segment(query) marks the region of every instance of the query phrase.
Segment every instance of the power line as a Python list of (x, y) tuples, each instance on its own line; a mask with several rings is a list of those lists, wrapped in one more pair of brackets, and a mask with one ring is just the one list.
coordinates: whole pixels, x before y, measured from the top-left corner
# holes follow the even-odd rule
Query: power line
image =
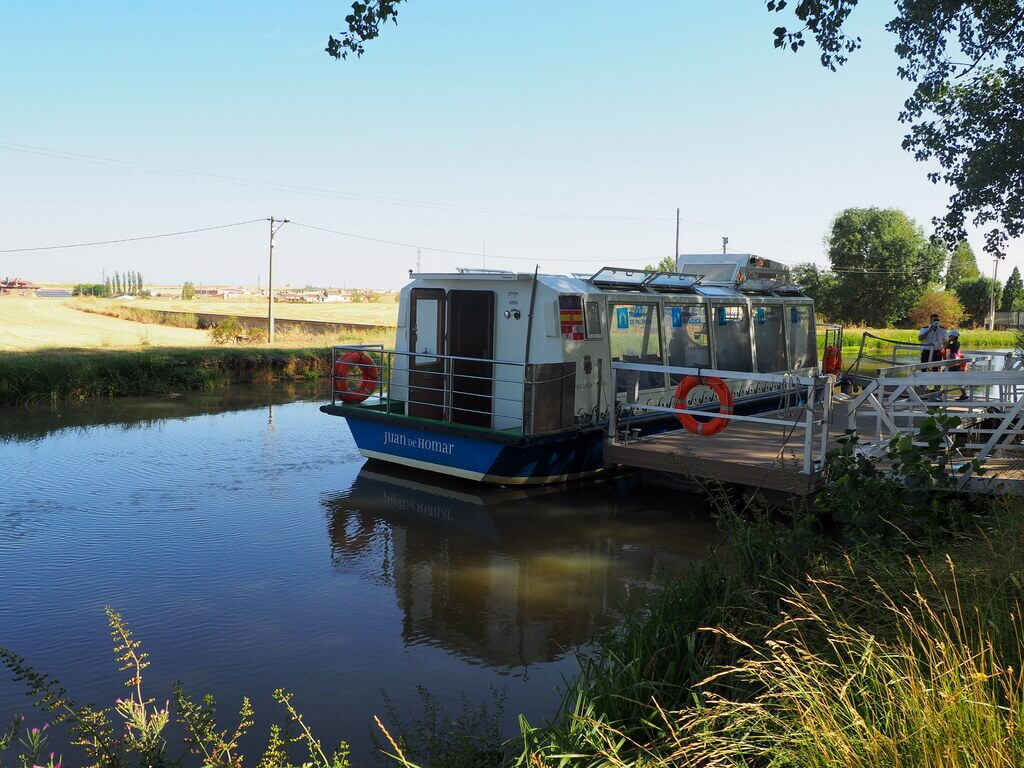
[[(594, 220), (644, 221), (671, 221), (675, 217), (659, 216), (628, 216), (609, 214), (591, 214), (519, 210), (411, 199), (385, 197), (332, 189), (260, 180), (164, 166), (36, 146), (0, 140), (0, 148), (25, 154), (82, 162), (109, 167), (121, 167), (171, 175), (188, 176), (238, 185), (285, 191), (299, 192), (321, 196), (337, 197), (357, 201), (411, 207), (446, 210), (458, 210), (498, 215), (550, 218), (568, 218)], [(687, 223), (703, 226), (713, 226), (699, 222), (683, 220)]]
[(0, 250), (0, 254), (18, 253), (74, 248), (142, 241), (179, 236), (229, 228), (265, 221), (266, 219), (260, 218), (234, 223), (152, 235), (123, 238), (108, 240), (22, 248), (6, 249)]
[[(595, 214), (567, 212), (524, 210), (368, 195), (349, 191), (261, 180), (151, 164), (0, 140), (0, 149), (27, 154), (126, 169), (134, 169), (163, 174), (197, 178), (239, 186), (300, 193), (323, 197), (330, 197), (368, 203), (439, 210), (459, 211), (506, 216), (603, 221), (665, 222), (677, 220), (674, 216)], [(681, 223), (712, 229), (729, 229), (736, 233), (773, 241), (808, 247), (810, 243), (774, 236), (757, 234), (696, 220), (680, 218)]]
[[(307, 224), (292, 220), (291, 223), (295, 226), (350, 238), (407, 248), (446, 254), (480, 257), (484, 257), (484, 253), (432, 247), (420, 244), (395, 241)], [(501, 256), (490, 253), (485, 257), (493, 259), (537, 262), (535, 261), (548, 261), (576, 263), (594, 263), (596, 259), (571, 259)], [(649, 258), (639, 258), (635, 259), (616, 260), (620, 262), (630, 262), (649, 261)]]

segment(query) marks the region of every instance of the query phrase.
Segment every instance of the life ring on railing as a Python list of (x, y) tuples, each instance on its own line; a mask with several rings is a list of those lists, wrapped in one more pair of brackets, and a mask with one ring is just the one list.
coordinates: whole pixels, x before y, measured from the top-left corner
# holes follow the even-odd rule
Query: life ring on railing
[[(732, 393), (727, 384), (721, 378), (713, 377), (700, 377), (691, 375), (683, 379), (675, 390), (672, 403), (672, 408), (686, 408), (687, 397), (696, 386), (705, 385), (712, 389), (718, 397), (720, 402), (719, 414), (732, 415), (734, 411), (734, 402)], [(717, 434), (727, 427), (730, 420), (723, 418), (714, 418), (706, 422), (699, 421), (689, 414), (679, 413), (677, 418), (681, 425), (688, 430), (700, 436), (712, 436)]]
[(842, 373), (842, 357), (841, 350), (837, 347), (831, 345), (825, 348), (823, 357), (822, 368), (823, 373), (838, 376)]
[[(364, 401), (374, 390), (379, 379), (378, 369), (372, 358), (363, 351), (349, 351), (335, 363), (333, 388), (336, 396), (344, 403), (356, 403)], [(357, 378), (353, 369), (357, 369), (359, 373)]]

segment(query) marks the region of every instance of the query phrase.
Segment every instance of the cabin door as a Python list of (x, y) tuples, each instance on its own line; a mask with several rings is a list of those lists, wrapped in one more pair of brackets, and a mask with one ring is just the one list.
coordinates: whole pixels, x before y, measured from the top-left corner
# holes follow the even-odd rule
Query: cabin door
[(409, 416), (439, 420), (444, 418), (446, 381), (445, 360), (433, 355), (444, 354), (446, 309), (445, 291), (441, 289), (414, 288), (411, 292), (410, 327), (410, 350), (415, 353), (409, 359), (409, 399), (407, 411)]
[(479, 358), (484, 360), (452, 360), (451, 420), (456, 423), (488, 428), (492, 426), (494, 366), (492, 362), (494, 355), (495, 300), (493, 291), (452, 290), (448, 293), (449, 311), (448, 354), (454, 357)]

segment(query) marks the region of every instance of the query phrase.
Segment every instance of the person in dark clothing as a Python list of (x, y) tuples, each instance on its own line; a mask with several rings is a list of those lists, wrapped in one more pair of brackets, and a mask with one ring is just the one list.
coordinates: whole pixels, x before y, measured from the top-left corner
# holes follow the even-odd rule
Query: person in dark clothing
[[(946, 336), (943, 352), (943, 356), (945, 360), (962, 359), (964, 356), (961, 350), (960, 333), (955, 329), (951, 329)], [(966, 363), (947, 366), (948, 371), (966, 371), (967, 367)], [(960, 388), (962, 393), (958, 400), (962, 401), (970, 399), (969, 388), (965, 386)]]

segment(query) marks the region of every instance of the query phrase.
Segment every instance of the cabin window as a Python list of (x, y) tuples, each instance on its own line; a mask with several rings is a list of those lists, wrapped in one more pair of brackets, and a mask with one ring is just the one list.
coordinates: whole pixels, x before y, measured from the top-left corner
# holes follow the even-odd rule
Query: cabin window
[[(668, 360), (670, 366), (699, 368), (711, 366), (709, 345), (707, 308), (705, 305), (665, 306), (663, 320), (668, 348)], [(676, 386), (683, 376), (672, 373), (670, 380), (672, 386)]]
[(768, 373), (787, 370), (786, 357), (786, 340), (784, 326), (784, 315), (782, 306), (758, 306), (753, 309), (753, 321), (756, 363), (756, 370), (760, 373)]
[(816, 366), (817, 356), (816, 335), (813, 315), (810, 306), (790, 306), (789, 341), (792, 368), (797, 369)]
[[(662, 365), (662, 357), (657, 305), (639, 304), (612, 304), (609, 327), (610, 345), (613, 361), (654, 365)], [(628, 392), (636, 382), (641, 390), (664, 387), (663, 377), (659, 373), (620, 371), (617, 377), (617, 392)]]
[(748, 309), (746, 305), (714, 306), (714, 340), (716, 359), (715, 367), (724, 370), (747, 372), (752, 370), (752, 358)]
[(586, 334), (588, 339), (598, 338), (602, 338), (601, 315), (601, 307), (599, 302), (593, 301), (586, 301), (585, 306)]

